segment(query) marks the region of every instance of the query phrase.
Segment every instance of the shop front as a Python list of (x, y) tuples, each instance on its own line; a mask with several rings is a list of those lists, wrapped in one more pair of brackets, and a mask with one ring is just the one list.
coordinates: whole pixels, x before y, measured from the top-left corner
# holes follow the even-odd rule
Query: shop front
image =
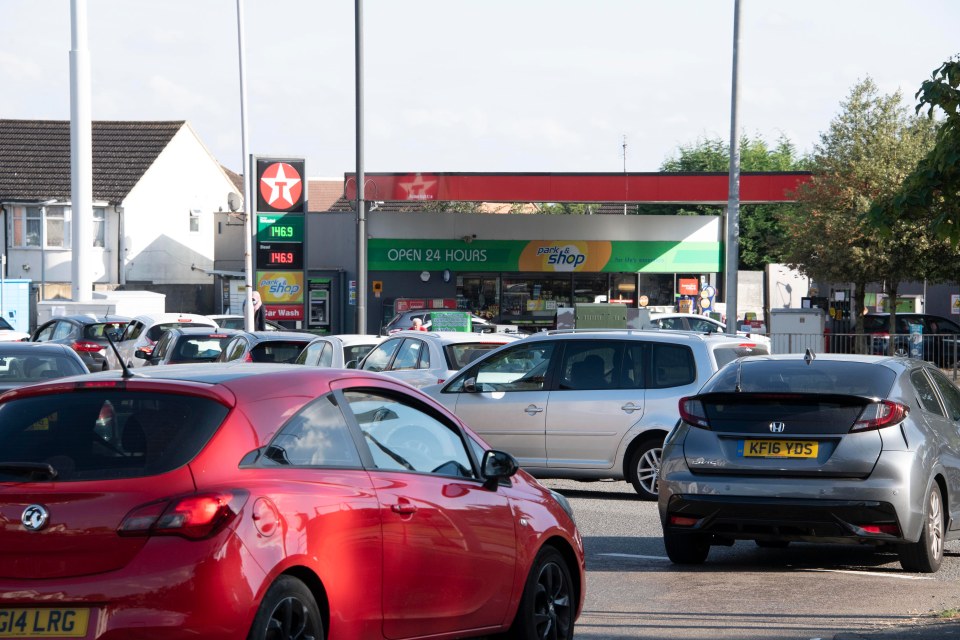
[[(395, 293), (383, 300), (389, 312), (391, 298), (416, 298), (448, 305), (453, 298), (459, 310), (469, 311), (495, 322), (534, 329), (555, 327), (558, 309), (585, 302), (605, 302), (655, 310), (673, 310), (687, 296), (684, 292), (691, 281), (698, 286), (716, 285), (717, 275), (721, 270), (722, 246), (715, 235), (716, 219), (696, 220), (694, 239), (658, 240), (592, 240), (475, 239), (473, 234), (461, 234), (457, 239), (378, 237), (368, 240), (368, 262), (372, 280), (382, 283), (383, 291)], [(638, 220), (622, 221), (624, 235), (631, 235)], [(504, 217), (487, 216), (489, 223), (509, 223)], [(590, 221), (562, 221), (567, 226)]]

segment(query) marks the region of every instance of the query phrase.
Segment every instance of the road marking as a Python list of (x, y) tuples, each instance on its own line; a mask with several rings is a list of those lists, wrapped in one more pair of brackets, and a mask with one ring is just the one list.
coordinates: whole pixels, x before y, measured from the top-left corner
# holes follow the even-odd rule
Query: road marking
[(890, 573), (850, 570), (822, 569), (800, 569), (800, 571), (821, 572), (827, 572), (866, 576), (882, 577), (902, 579), (913, 580), (931, 580), (934, 578), (922, 576), (905, 575)]
[(600, 556), (628, 558), (639, 559), (658, 560), (667, 561), (670, 559), (666, 557), (643, 555), (631, 554), (613, 553), (602, 553), (596, 555)]

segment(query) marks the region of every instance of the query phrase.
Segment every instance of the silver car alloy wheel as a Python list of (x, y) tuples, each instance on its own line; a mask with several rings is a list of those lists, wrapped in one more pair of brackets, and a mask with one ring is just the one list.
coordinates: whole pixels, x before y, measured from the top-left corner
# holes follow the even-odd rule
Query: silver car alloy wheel
[(943, 552), (943, 531), (944, 527), (943, 520), (942, 506), (940, 493), (936, 491), (931, 491), (929, 495), (928, 515), (926, 524), (931, 557), (936, 558), (940, 558)]
[(658, 487), (663, 447), (654, 447), (645, 452), (639, 460), (637, 464), (636, 473), (639, 484), (647, 491), (652, 494), (657, 494)]

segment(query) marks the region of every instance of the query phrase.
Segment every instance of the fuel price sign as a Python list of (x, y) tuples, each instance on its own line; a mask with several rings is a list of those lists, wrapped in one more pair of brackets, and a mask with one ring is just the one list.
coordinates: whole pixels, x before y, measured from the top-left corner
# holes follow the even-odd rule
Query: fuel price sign
[(303, 243), (268, 243), (258, 242), (257, 251), (257, 264), (260, 269), (270, 269), (299, 270), (303, 268)]
[(304, 236), (304, 216), (299, 214), (267, 215), (261, 214), (257, 216), (257, 241), (266, 243), (275, 242), (291, 242), (302, 243)]

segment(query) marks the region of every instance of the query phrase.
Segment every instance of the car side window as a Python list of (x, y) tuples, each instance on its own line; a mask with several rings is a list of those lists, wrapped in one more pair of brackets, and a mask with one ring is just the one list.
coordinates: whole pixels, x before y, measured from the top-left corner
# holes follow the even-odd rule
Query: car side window
[(316, 343), (307, 346), (298, 356), (295, 362), (297, 364), (309, 366), (317, 366), (319, 360), (319, 356), (325, 343)]
[(151, 355), (151, 359), (156, 359), (163, 360), (169, 350), (171, 342), (172, 336), (168, 331), (159, 340)]
[(716, 325), (705, 319), (693, 318), (688, 318), (687, 320), (690, 325), (691, 330), (699, 332), (710, 333), (714, 333), (719, 331), (719, 327)]
[(323, 367), (331, 367), (333, 359), (333, 344), (324, 341), (323, 347), (318, 360), (318, 366)]
[(481, 391), (504, 391), (508, 392), (527, 391), (538, 391), (546, 388), (549, 367), (555, 346), (553, 341), (540, 341), (535, 343), (525, 344), (499, 352), (481, 362), (465, 376), (461, 376), (457, 383), (460, 388), (451, 387), (450, 391), (461, 390), (463, 381), (469, 377), (475, 377), (477, 388)]
[(139, 321), (134, 321), (129, 323), (125, 332), (121, 339), (124, 341), (138, 338), (144, 327), (143, 323)]
[(668, 388), (687, 385), (696, 380), (696, 368), (693, 353), (689, 347), (664, 343), (653, 343), (651, 347), (652, 375), (647, 388)]
[(954, 421), (960, 421), (960, 389), (954, 384), (939, 370), (931, 370), (929, 372), (944, 401), (947, 411), (948, 417)]
[(661, 329), (682, 330), (686, 329), (685, 323), (683, 318), (662, 318), (657, 321)]
[(373, 391), (346, 391), (344, 395), (357, 421), (376, 467), (383, 470), (408, 471), (446, 476), (473, 478), (477, 477), (459, 429), (436, 418), (413, 405)]
[(419, 363), (418, 368), (421, 369), (429, 369), (431, 366), (429, 344), (428, 346), (425, 342), (421, 350)]
[(408, 338), (403, 341), (391, 366), (390, 369), (395, 371), (402, 370), (409, 370), (417, 368), (421, 352), (425, 346), (423, 342), (419, 340)]
[(53, 334), (53, 340), (59, 340), (69, 338), (75, 326), (72, 323), (64, 321), (57, 322), (57, 324)]
[(622, 344), (616, 341), (576, 341), (570, 340), (565, 347), (560, 376), (560, 389), (573, 390), (593, 390), (612, 389), (618, 386), (614, 375), (619, 366), (622, 355)]
[(941, 416), (945, 416), (938, 400), (932, 384), (927, 376), (920, 370), (916, 370), (911, 374), (910, 378), (917, 393), (917, 398), (922, 408), (930, 413)]
[(363, 362), (362, 370), (377, 372), (382, 371), (389, 365), (391, 359), (402, 341), (401, 339), (394, 339), (386, 341), (370, 352)]
[(645, 387), (646, 355), (649, 351), (649, 346), (646, 342), (636, 341), (631, 341), (624, 345), (624, 354), (620, 372), (620, 387), (626, 389), (640, 389)]
[(237, 337), (224, 350), (225, 356), (224, 361), (233, 361), (242, 358), (245, 351), (246, 343), (244, 339)]
[(35, 340), (37, 342), (42, 342), (51, 340), (55, 329), (56, 323), (50, 323), (43, 327), (37, 334)]
[(322, 467), (361, 468), (359, 453), (351, 436), (346, 422), (334, 396), (327, 395), (310, 403), (290, 419), (279, 431), (264, 451), (262, 462), (265, 466)]

